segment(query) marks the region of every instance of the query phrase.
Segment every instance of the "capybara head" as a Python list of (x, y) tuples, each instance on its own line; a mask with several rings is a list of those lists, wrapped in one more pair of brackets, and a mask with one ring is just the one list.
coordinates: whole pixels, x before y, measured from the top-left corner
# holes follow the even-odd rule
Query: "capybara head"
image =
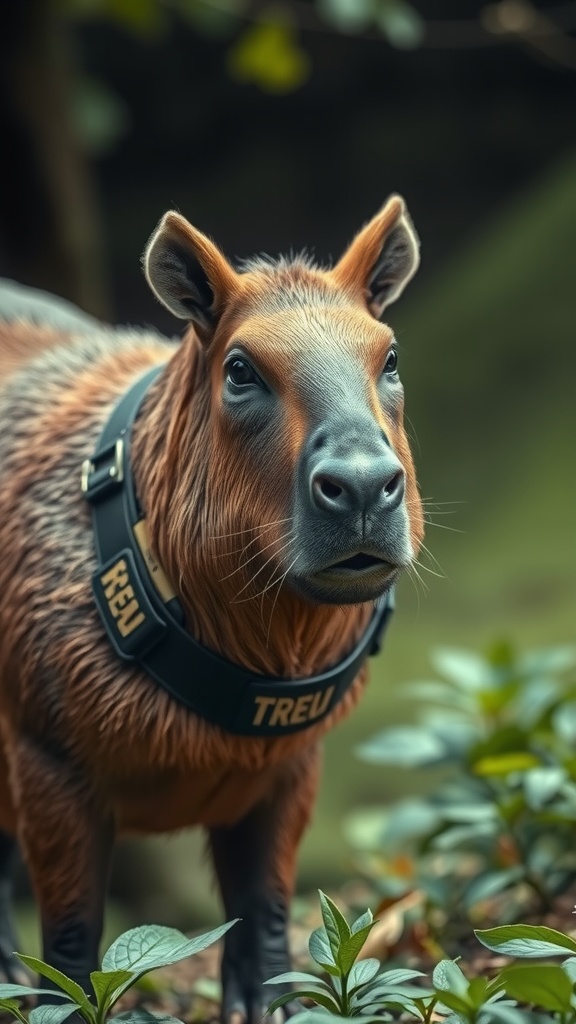
[(362, 229), (334, 268), (319, 268), (307, 257), (250, 259), (235, 269), (212, 242), (176, 212), (166, 213), (151, 238), (144, 257), (146, 277), (157, 297), (178, 317), (191, 321), (178, 364), (185, 426), (173, 431), (170, 472), (175, 493), (173, 530), (179, 537), (178, 571), (182, 580), (186, 548), (196, 547), (196, 556), (227, 589), (228, 599), (242, 601), (283, 588), (307, 602), (326, 605), (367, 602), (384, 592), (417, 554), (423, 531), (423, 519), (411, 454), (403, 425), (403, 394), (394, 334), (380, 319), (386, 307), (398, 297), (418, 267), (418, 241), (401, 197), (392, 195), (380, 212)]

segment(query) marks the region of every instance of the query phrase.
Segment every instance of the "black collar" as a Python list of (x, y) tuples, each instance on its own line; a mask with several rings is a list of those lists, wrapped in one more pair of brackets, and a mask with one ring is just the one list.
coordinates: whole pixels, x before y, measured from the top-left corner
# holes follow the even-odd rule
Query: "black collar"
[(95, 598), (107, 635), (118, 656), (127, 661), (136, 661), (165, 690), (186, 707), (229, 732), (242, 735), (276, 736), (296, 732), (315, 724), (329, 714), (353, 682), (367, 656), (377, 652), (394, 605), (392, 590), (377, 601), (375, 613), (360, 641), (343, 661), (318, 676), (294, 680), (262, 676), (252, 673), (199, 644), (184, 627), (184, 616), (179, 602), (147, 542), (145, 522), (138, 507), (129, 456), (130, 433), (144, 395), (164, 366), (157, 366), (134, 383), (115, 408), (102, 433), (94, 455), (83, 463), (82, 490), (92, 509), (95, 544), (99, 567), (92, 580)]

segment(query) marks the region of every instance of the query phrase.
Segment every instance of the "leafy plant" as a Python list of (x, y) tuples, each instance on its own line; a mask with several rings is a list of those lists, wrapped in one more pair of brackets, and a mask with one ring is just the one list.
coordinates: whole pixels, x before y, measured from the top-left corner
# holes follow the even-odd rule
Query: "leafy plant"
[[(404, 969), (393, 970), (380, 973), (380, 962), (376, 959), (356, 960), (370, 931), (375, 923), (369, 909), (350, 926), (338, 908), (321, 890), (319, 894), (324, 925), (312, 932), (309, 942), (309, 950), (312, 960), (329, 975), (326, 982), (311, 974), (292, 971), (268, 979), (267, 984), (296, 983), (304, 987), (283, 994), (274, 1000), (267, 1009), (268, 1014), (297, 998), (310, 1000), (324, 1011), (343, 1018), (361, 1017), (362, 1022), (380, 1021), (392, 1018), (373, 1015), (379, 1010), (389, 1007), (419, 1014), (416, 1018), (426, 1022), (431, 1018), (420, 1014), (419, 1003), (432, 995), (432, 990), (410, 985), (415, 978), (424, 977), (421, 971)], [(309, 1014), (305, 1011), (291, 1019), (303, 1022)]]
[(421, 971), (407, 969), (381, 970), (377, 959), (358, 959), (364, 942), (375, 923), (369, 910), (350, 926), (339, 909), (324, 893), (319, 892), (323, 924), (310, 935), (309, 948), (311, 958), (328, 976), (326, 981), (310, 973), (289, 972), (270, 979), (267, 984), (297, 983), (301, 988), (283, 994), (272, 1002), (267, 1010), (268, 1015), (294, 999), (307, 999), (314, 1006), (290, 1017), (293, 1024), (322, 1024), (326, 1016), (375, 1024), (399, 1019), (423, 1022), (441, 1021), (445, 1024), (576, 1024), (576, 940), (554, 929), (528, 925), (510, 925), (476, 932), (477, 938), (488, 948), (502, 954), (520, 957), (570, 956), (561, 964), (511, 965), (505, 967), (492, 978), (480, 977), (468, 979), (455, 960), (441, 960), (434, 969), (430, 983)]
[[(451, 910), (462, 905), (469, 911), (479, 903), (505, 892), (511, 899), (504, 913), (514, 914), (531, 899), (544, 908), (576, 878), (576, 850), (573, 839), (576, 816), (576, 682), (568, 673), (576, 663), (576, 648), (559, 646), (516, 657), (508, 645), (498, 644), (484, 657), (472, 651), (441, 649), (433, 652), (432, 661), (442, 679), (412, 685), (409, 692), (427, 702), (420, 724), (387, 729), (361, 746), (359, 756), (372, 763), (426, 768), (436, 766), (451, 770), (431, 796), (403, 801), (389, 809), (352, 819), (351, 837), (364, 852), (363, 866), (388, 894), (398, 895), (415, 887), (425, 891), (429, 904)], [(381, 849), (392, 853), (384, 865), (379, 858)]]
[[(23, 963), (54, 984), (56, 989), (33, 988), (9, 984), (0, 984), (0, 1010), (4, 1010), (22, 1022), (26, 1020), (18, 1002), (31, 995), (48, 995), (62, 999), (61, 1003), (54, 1005), (41, 1005), (31, 1010), (28, 1019), (31, 1024), (60, 1024), (75, 1012), (89, 1024), (103, 1024), (122, 995), (145, 974), (158, 968), (169, 966), (203, 950), (221, 938), (236, 921), (232, 921), (208, 932), (190, 939), (176, 929), (158, 926), (143, 926), (132, 929), (120, 935), (104, 954), (101, 970), (92, 972), (90, 976), (96, 1002), (74, 981), (42, 960), (22, 954), (16, 954)], [(144, 1010), (133, 1010), (119, 1015), (116, 1020), (130, 1024), (149, 1024), (160, 1019), (162, 1024), (176, 1024), (177, 1019), (166, 1015), (158, 1018)]]

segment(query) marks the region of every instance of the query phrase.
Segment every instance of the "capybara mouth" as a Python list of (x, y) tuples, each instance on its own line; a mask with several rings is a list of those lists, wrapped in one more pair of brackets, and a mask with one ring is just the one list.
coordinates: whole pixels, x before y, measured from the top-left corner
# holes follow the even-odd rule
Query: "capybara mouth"
[(376, 568), (393, 568), (390, 563), (376, 556), (363, 552), (359, 552), (353, 556), (335, 563), (326, 567), (322, 572), (329, 572), (342, 570), (348, 572), (359, 572)]
[(355, 555), (310, 572), (294, 575), (291, 581), (296, 588), (315, 601), (331, 604), (359, 603), (376, 599), (394, 583), (401, 571), (401, 567), (383, 559), (365, 552), (360, 552)]

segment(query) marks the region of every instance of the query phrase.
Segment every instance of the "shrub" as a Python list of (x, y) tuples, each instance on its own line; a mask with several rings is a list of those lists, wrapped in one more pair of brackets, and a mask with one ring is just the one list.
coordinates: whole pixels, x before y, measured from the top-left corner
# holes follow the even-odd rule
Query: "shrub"
[[(104, 955), (101, 970), (92, 972), (90, 976), (96, 1001), (92, 1002), (89, 995), (74, 981), (42, 960), (22, 954), (16, 954), (23, 963), (54, 984), (56, 988), (50, 990), (9, 984), (0, 984), (0, 1008), (25, 1024), (26, 1019), (19, 1005), (21, 1000), (32, 995), (48, 995), (59, 998), (63, 1001), (55, 1005), (42, 1005), (31, 1010), (28, 1017), (29, 1024), (60, 1024), (76, 1012), (88, 1024), (104, 1024), (114, 1006), (123, 994), (149, 971), (174, 964), (204, 949), (221, 938), (235, 922), (231, 921), (209, 932), (190, 939), (176, 929), (158, 926), (143, 926), (132, 929), (119, 936)], [(182, 1024), (175, 1018), (165, 1015), (159, 1018), (145, 1010), (133, 1010), (119, 1015), (116, 1019), (124, 1024)]]
[[(525, 925), (513, 925), (476, 932), (477, 937), (487, 947), (498, 952), (523, 957), (561, 956), (566, 958), (562, 964), (512, 965), (503, 968), (493, 978), (479, 977), (468, 979), (455, 961), (443, 960), (434, 968), (430, 982), (420, 970), (381, 970), (377, 959), (358, 959), (362, 945), (374, 923), (371, 912), (367, 911), (350, 926), (336, 905), (320, 891), (323, 926), (313, 931), (309, 941), (309, 951), (313, 962), (327, 974), (327, 980), (302, 972), (291, 972), (269, 979), (268, 984), (297, 983), (303, 987), (279, 997), (269, 1005), (268, 1014), (296, 998), (309, 1000), (314, 1006), (291, 1017), (291, 1024), (323, 1024), (327, 1016), (347, 1021), (358, 1020), (358, 1024), (377, 1024), (398, 1019), (422, 1022), (442, 1021), (446, 1024), (576, 1024), (576, 940), (554, 929)], [(537, 1009), (522, 1009), (519, 1003), (529, 1004)]]
[(424, 701), (420, 724), (385, 729), (360, 747), (359, 757), (374, 764), (444, 769), (438, 788), (429, 796), (404, 800), (388, 809), (353, 816), (348, 827), (353, 842), (362, 850), (361, 863), (385, 894), (397, 896), (415, 887), (424, 891), (429, 907), (441, 907), (453, 914), (459, 905), (469, 912), (480, 902), (502, 893), (501, 912), (509, 920), (535, 901), (543, 909), (576, 878), (576, 846), (573, 839), (576, 816), (576, 680), (571, 673), (576, 663), (576, 648), (557, 647), (516, 656), (507, 644), (496, 645), (486, 657), (470, 651), (443, 649), (433, 652), (432, 662), (441, 679), (411, 685), (408, 692)]

